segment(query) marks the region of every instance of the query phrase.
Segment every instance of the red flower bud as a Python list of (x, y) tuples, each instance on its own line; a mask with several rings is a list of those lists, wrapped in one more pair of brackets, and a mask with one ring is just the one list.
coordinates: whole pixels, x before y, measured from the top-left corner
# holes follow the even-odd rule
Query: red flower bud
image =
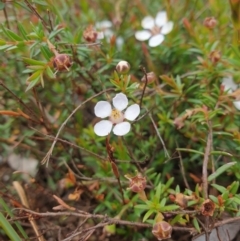
[(211, 50), (209, 57), (209, 58), (213, 64), (216, 64), (221, 58), (221, 52), (216, 50), (212, 51)]
[(127, 188), (134, 192), (138, 193), (143, 191), (146, 187), (146, 178), (144, 177), (139, 173), (134, 177), (128, 177), (126, 174), (125, 177), (130, 181), (129, 186), (129, 188)]
[(209, 199), (206, 200), (202, 203), (201, 210), (202, 215), (207, 216), (213, 216), (215, 209), (215, 203)]
[(149, 84), (153, 83), (156, 79), (157, 78), (154, 72), (151, 72), (147, 73), (147, 79), (146, 76), (144, 75), (141, 80), (142, 82), (146, 82), (146, 79), (148, 81), (148, 85)]
[(154, 224), (152, 231), (153, 235), (159, 240), (167, 239), (171, 237), (172, 230), (172, 226), (168, 223), (165, 221), (161, 221)]
[(67, 70), (69, 71), (69, 67), (70, 68), (72, 64), (71, 59), (67, 54), (57, 54), (53, 60), (53, 64), (54, 68), (58, 71), (62, 71)]
[(207, 27), (209, 29), (213, 29), (217, 24), (217, 20), (213, 17), (209, 17), (205, 18), (203, 23), (205, 27)]
[(125, 74), (128, 73), (129, 69), (130, 71), (130, 64), (126, 61), (121, 61), (117, 64), (116, 68), (117, 72), (121, 74)]
[(89, 43), (95, 43), (98, 37), (98, 32), (94, 29), (92, 25), (88, 26), (84, 31), (83, 34), (83, 38)]

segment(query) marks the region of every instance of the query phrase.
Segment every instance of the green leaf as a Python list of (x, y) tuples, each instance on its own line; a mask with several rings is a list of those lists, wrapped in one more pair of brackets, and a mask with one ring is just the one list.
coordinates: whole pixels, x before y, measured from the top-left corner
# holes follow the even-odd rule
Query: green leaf
[(45, 62), (36, 60), (29, 58), (25, 58), (24, 56), (23, 61), (26, 63), (32, 65), (41, 65), (45, 66), (47, 64)]
[(5, 35), (9, 38), (14, 41), (22, 41), (25, 39), (23, 39), (19, 36), (10, 30), (9, 29), (5, 29), (3, 25), (2, 24), (2, 29)]
[(165, 198), (163, 198), (160, 203), (160, 207), (164, 207), (166, 203), (167, 199)]
[(199, 202), (196, 200), (192, 200), (187, 202), (187, 207), (189, 207), (197, 204)]
[(40, 74), (36, 79), (31, 81), (28, 86), (26, 90), (24, 91), (26, 92), (32, 88), (39, 82), (40, 76)]
[(26, 67), (29, 69), (34, 70), (43, 70), (46, 68), (42, 65), (30, 65)]
[(5, 50), (13, 46), (14, 45), (2, 45), (1, 47), (0, 45), (0, 50)]
[(38, 70), (34, 72), (27, 80), (27, 82), (30, 82), (34, 80), (39, 77), (41, 76), (39, 75), (41, 75), (43, 70)]
[(229, 198), (229, 192), (227, 191), (225, 191), (222, 195), (223, 200), (226, 200), (224, 201), (229, 200), (227, 201), (231, 200)]
[(149, 209), (148, 205), (142, 204), (141, 205), (137, 205), (133, 207), (137, 209), (148, 210)]
[(195, 188), (195, 192), (197, 197), (201, 196), (199, 194), (199, 184), (197, 184)]
[(233, 155), (227, 152), (221, 151), (213, 151), (209, 154), (212, 155), (223, 155), (232, 157)]
[(46, 69), (47, 74), (50, 78), (55, 79), (56, 77), (50, 67), (48, 66)]
[(1, 228), (5, 231), (6, 235), (13, 241), (20, 241), (22, 240), (18, 235), (11, 225), (7, 220), (1, 212), (0, 214), (0, 224)]
[(29, 40), (28, 35), (27, 37), (27, 33), (24, 28), (22, 24), (20, 23), (18, 23), (18, 27), (19, 31), (25, 40)]
[(170, 223), (172, 226), (177, 223), (183, 225), (185, 225), (187, 222), (187, 220), (182, 217), (183, 215), (184, 214), (179, 214), (175, 216), (170, 222)]
[(201, 233), (200, 227), (198, 222), (195, 216), (193, 219), (193, 225), (198, 232)]
[[(1, 206), (7, 213), (11, 218), (14, 218), (14, 216), (11, 210), (2, 198), (0, 198), (0, 204)], [(18, 221), (15, 221), (14, 223), (22, 235), (25, 239), (28, 239), (28, 237), (26, 233)]]
[(180, 193), (180, 189), (179, 185), (177, 185), (175, 191), (176, 193)]
[(161, 207), (161, 211), (160, 209), (161, 212), (172, 211), (180, 208), (178, 207), (180, 206), (173, 204), (172, 205), (168, 205), (164, 207)]
[(225, 164), (217, 169), (215, 172), (208, 176), (208, 180), (209, 182), (215, 179), (220, 175), (231, 167), (237, 163), (235, 162), (232, 162)]
[(44, 88), (44, 84), (43, 73), (41, 73), (40, 77), (40, 81), (43, 88)]
[(172, 183), (173, 183), (174, 179), (174, 177), (171, 177), (167, 182), (165, 185), (164, 190), (168, 190)]
[(239, 182), (238, 181), (234, 181), (230, 186), (228, 189), (230, 193), (235, 195), (237, 193), (239, 186)]
[(156, 210), (151, 209), (147, 212), (146, 213), (143, 218), (143, 222), (145, 222), (155, 211)]
[(204, 153), (196, 150), (185, 148), (176, 148), (176, 150), (181, 151), (189, 152), (199, 154), (204, 156)]
[(232, 197), (232, 200), (238, 204), (239, 206), (240, 204), (240, 198), (239, 198), (235, 196), (236, 197)]
[(12, 46), (7, 49), (5, 50), (8, 51), (18, 48), (17, 47), (17, 46)]
[(218, 200), (218, 198), (213, 195), (209, 195), (209, 198), (215, 203), (219, 203)]
[(45, 60), (46, 58), (49, 62), (50, 60), (53, 56), (53, 54), (49, 49), (47, 46), (44, 45), (40, 46), (40, 48), (41, 52), (45, 58)]
[(49, 37), (47, 38), (51, 39), (56, 36), (56, 35), (64, 30), (64, 28), (59, 28), (61, 29), (54, 29), (54, 31), (50, 33)]
[(158, 204), (160, 202), (161, 192), (161, 183), (159, 183), (159, 185), (157, 187), (155, 195), (156, 201)]
[(224, 187), (217, 184), (211, 184), (211, 186), (212, 186), (216, 189), (221, 193), (224, 193), (227, 189)]

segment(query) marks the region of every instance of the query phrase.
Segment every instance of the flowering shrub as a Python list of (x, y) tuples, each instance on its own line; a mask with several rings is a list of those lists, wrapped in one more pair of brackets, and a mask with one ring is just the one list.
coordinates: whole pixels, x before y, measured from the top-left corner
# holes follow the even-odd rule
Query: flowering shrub
[(54, 1), (30, 0), (18, 1), (1, 1), (0, 74), (0, 172), (0, 225), (3, 229), (0, 233), (0, 240), (91, 240), (162, 240), (167, 239), (178, 240), (180, 232), (187, 236), (187, 241), (200, 233), (214, 235), (214, 228), (239, 220), (240, 195), (239, 191), (240, 167), (239, 161), (240, 141), (239, 121), (240, 107), (239, 69), (240, 65), (239, 38), (240, 0), (230, 0), (223, 4), (218, 1), (162, 1), (152, 0), (150, 5), (144, 1), (109, 1)]

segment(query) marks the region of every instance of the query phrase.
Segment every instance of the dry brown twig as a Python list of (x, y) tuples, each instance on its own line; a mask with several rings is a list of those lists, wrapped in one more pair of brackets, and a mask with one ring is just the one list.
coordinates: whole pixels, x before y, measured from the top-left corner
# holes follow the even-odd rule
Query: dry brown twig
[(113, 88), (109, 88), (96, 94), (89, 98), (85, 101), (78, 105), (71, 113), (67, 118), (62, 124), (59, 129), (49, 150), (46, 155), (41, 162), (41, 164), (46, 164), (46, 166), (48, 166), (49, 160), (51, 156), (56, 143), (57, 143), (58, 139), (59, 136), (62, 130), (72, 116), (84, 105), (88, 102), (100, 95), (104, 93), (109, 91), (113, 91), (114, 90)]
[(207, 140), (206, 148), (205, 150), (203, 164), (202, 170), (202, 174), (203, 192), (203, 196), (206, 200), (208, 197), (208, 173), (207, 171), (209, 159), (211, 151), (212, 145), (212, 128), (210, 120), (208, 123), (209, 129)]
[[(19, 182), (14, 180), (13, 185), (17, 192), (20, 198), (21, 202), (25, 207), (30, 208), (25, 192), (23, 188)], [(45, 241), (44, 237), (42, 235), (39, 231), (37, 224), (34, 219), (30, 215), (28, 219), (38, 239), (38, 241)]]

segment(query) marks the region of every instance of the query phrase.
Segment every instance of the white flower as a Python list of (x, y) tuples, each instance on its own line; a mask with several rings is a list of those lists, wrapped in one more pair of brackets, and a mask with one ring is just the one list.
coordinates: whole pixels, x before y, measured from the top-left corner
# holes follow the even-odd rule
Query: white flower
[[(107, 20), (102, 20), (104, 21), (98, 22), (96, 24), (96, 28), (99, 32), (98, 37), (98, 39), (103, 39), (105, 37), (107, 40), (109, 42), (111, 38), (114, 34), (114, 33), (111, 28), (112, 28), (113, 25), (111, 21)], [(123, 37), (119, 36), (116, 39), (116, 45), (119, 50), (121, 50), (124, 43)]]
[(94, 128), (94, 132), (99, 136), (107, 136), (111, 131), (113, 126), (113, 133), (118, 136), (122, 136), (126, 134), (130, 131), (131, 127), (131, 125), (128, 121), (124, 121), (124, 119), (131, 121), (135, 120), (140, 113), (140, 108), (138, 104), (134, 104), (130, 106), (126, 109), (125, 113), (121, 112), (128, 106), (128, 99), (125, 94), (121, 93), (118, 93), (112, 100), (114, 108), (113, 109), (111, 105), (109, 102), (105, 101), (99, 101), (96, 105), (94, 109), (95, 114), (97, 117), (104, 118), (109, 117), (109, 120), (102, 120), (96, 124), (95, 124)]
[[(222, 85), (224, 85), (224, 90), (231, 94), (231, 93), (237, 89), (238, 89), (238, 86), (233, 79), (233, 77), (231, 76), (226, 76), (228, 77), (224, 77), (222, 81)], [(236, 108), (236, 109), (240, 110), (240, 101), (233, 101), (233, 103)]]
[[(103, 39), (105, 36), (108, 40), (109, 39), (112, 37), (113, 33), (112, 29), (111, 31), (112, 23), (112, 22), (108, 20), (104, 20), (100, 22), (97, 22), (96, 24), (96, 28), (99, 32), (99, 39)], [(100, 34), (101, 32), (101, 36)]]
[(149, 41), (149, 46), (151, 47), (155, 47), (159, 45), (163, 42), (164, 38), (164, 34), (165, 35), (171, 32), (173, 28), (173, 23), (172, 21), (168, 21), (167, 17), (167, 13), (165, 11), (161, 11), (159, 12), (158, 12), (155, 19), (150, 16), (146, 16), (142, 21), (141, 23), (142, 27), (146, 30), (137, 31), (135, 34), (135, 38), (140, 41), (150, 40)]

